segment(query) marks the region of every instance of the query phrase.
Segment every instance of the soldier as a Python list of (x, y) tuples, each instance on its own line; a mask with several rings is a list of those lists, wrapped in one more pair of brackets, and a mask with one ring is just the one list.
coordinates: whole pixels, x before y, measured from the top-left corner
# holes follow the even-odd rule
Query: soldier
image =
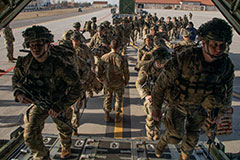
[(189, 22), (189, 21), (186, 15), (184, 15), (183, 20), (183, 28), (185, 29), (187, 26)]
[[(97, 30), (97, 32), (91, 39), (89, 44), (89, 48), (93, 51), (94, 55), (100, 58), (100, 57), (106, 53), (108, 53), (110, 51), (108, 39), (107, 38), (105, 34), (104, 36), (104, 28), (103, 26), (99, 26)], [(96, 62), (95, 63), (96, 65)]]
[(121, 105), (123, 101), (124, 87), (128, 84), (129, 78), (129, 72), (127, 60), (123, 57), (119, 51), (120, 47), (120, 45), (119, 41), (113, 40), (112, 40), (110, 45), (111, 49), (111, 52), (102, 56), (101, 60), (100, 62), (99, 60), (97, 77), (103, 82), (104, 88), (104, 108), (105, 114), (104, 119), (106, 122), (110, 122), (110, 113), (112, 109), (112, 99), (113, 93), (115, 96), (115, 122), (117, 123), (121, 121), (120, 113), (122, 112), (121, 109)]
[(172, 22), (173, 26), (171, 30), (170, 37), (169, 35), (170, 39), (170, 42), (173, 38), (174, 36), (175, 40), (176, 41), (179, 37), (178, 31), (180, 26), (180, 25), (177, 19), (175, 18), (177, 17), (173, 17), (173, 18)]
[(131, 29), (128, 23), (128, 20), (127, 19), (123, 19), (121, 26), (123, 30), (124, 34), (123, 40), (123, 44), (122, 49), (123, 47), (123, 51), (124, 53), (126, 49), (130, 42), (130, 39)]
[(162, 33), (161, 35), (158, 31), (158, 26), (155, 26), (151, 27), (151, 34), (153, 37), (153, 42), (154, 46), (160, 48), (165, 47), (163, 48), (168, 48), (167, 45), (166, 46), (164, 39), (163, 41)]
[(171, 31), (173, 27), (173, 22), (172, 24), (171, 18), (169, 15), (167, 18), (166, 26), (169, 39), (171, 35)]
[(18, 60), (17, 59), (13, 57), (14, 48), (13, 43), (15, 40), (14, 36), (12, 32), (12, 30), (8, 24), (4, 29), (3, 27), (3, 35), (5, 44), (7, 51), (7, 53), (8, 61), (14, 63), (14, 60)]
[(170, 42), (166, 41), (165, 42), (168, 46), (169, 48), (173, 48), (175, 52), (174, 54), (181, 53), (182, 50), (187, 48), (186, 47), (186, 46), (190, 47), (194, 45), (196, 45), (196, 43), (190, 39), (190, 32), (189, 32), (185, 29), (183, 29), (182, 32), (183, 40), (175, 44), (171, 44)]
[[(71, 152), (71, 141), (72, 129), (56, 117), (63, 113), (70, 122), (71, 112), (71, 106), (77, 99), (80, 95), (82, 87), (78, 72), (70, 62), (63, 58), (65, 55), (69, 54), (73, 55), (75, 53), (70, 50), (49, 45), (53, 40), (53, 36), (47, 28), (43, 26), (33, 26), (26, 29), (23, 33), (24, 41), (23, 45), (27, 48), (30, 48), (31, 53), (23, 57), (18, 57), (17, 62), (12, 79), (14, 94), (16, 101), (25, 104), (31, 104), (26, 112), (24, 119), (25, 126), (24, 133), (24, 139), (25, 143), (32, 151), (34, 160), (49, 160), (49, 150), (44, 145), (41, 133), (44, 127), (44, 122), (48, 117), (50, 115), (57, 126), (59, 133), (61, 144), (61, 158), (66, 158), (70, 156)], [(34, 99), (31, 99), (30, 95), (22, 88), (23, 86), (28, 89), (29, 92), (45, 101), (49, 101), (48, 105), (49, 111), (42, 109), (37, 103)]]
[(144, 19), (140, 13), (138, 20), (139, 28), (139, 39), (143, 39), (143, 31), (144, 23)]
[(154, 13), (154, 16), (152, 18), (153, 22), (152, 23), (156, 25), (156, 24), (158, 20), (157, 13)]
[(97, 18), (96, 17), (92, 17), (91, 20), (92, 21), (86, 21), (84, 25), (83, 33), (86, 31), (88, 31), (90, 34), (91, 39), (95, 34), (97, 31), (97, 23), (96, 25)]
[(137, 41), (137, 35), (139, 31), (139, 24), (136, 16), (133, 17), (133, 23), (132, 21), (133, 27), (131, 34), (131, 38), (134, 45)]
[(116, 40), (119, 40), (121, 43), (120, 42), (121, 46), (122, 46), (124, 34), (124, 32), (122, 28), (119, 24), (120, 23), (118, 19), (113, 19), (113, 23), (112, 34), (112, 38)]
[(154, 47), (153, 42), (153, 37), (149, 34), (147, 35), (145, 35), (144, 41), (144, 45), (140, 48), (139, 49), (137, 53), (137, 61), (135, 69), (136, 70), (138, 71), (142, 65), (141, 66), (141, 62), (143, 55), (144, 55), (152, 51)]
[(144, 21), (144, 34), (146, 35), (150, 33), (151, 24), (150, 20), (150, 16), (146, 16), (146, 17)]
[(144, 105), (144, 109), (147, 116), (146, 118), (146, 122), (145, 126), (146, 130), (146, 133), (148, 140), (154, 140), (159, 139), (160, 121), (155, 121), (152, 117), (152, 107), (151, 103), (152, 101), (151, 92), (157, 78), (162, 69), (170, 56), (168, 52), (165, 48), (159, 48), (153, 51), (153, 59), (152, 59), (147, 63), (142, 66), (138, 74), (138, 77), (136, 83), (136, 87), (141, 98), (141, 99), (145, 99)]
[(80, 35), (81, 36), (80, 39), (82, 43), (86, 43), (89, 41), (87, 40), (86, 39), (80, 31), (81, 30), (81, 26), (80, 22), (77, 22), (73, 23), (74, 30), (73, 28), (73, 30), (71, 29), (63, 33), (62, 38), (64, 40), (70, 41), (69, 40), (71, 39), (71, 35), (75, 32), (78, 32)]
[[(93, 95), (93, 90), (97, 93), (101, 91), (102, 90), (102, 86), (100, 82), (96, 79), (96, 77), (95, 73), (91, 72), (90, 71), (91, 69), (93, 72), (94, 68), (94, 58), (93, 54), (88, 46), (87, 46), (81, 42), (81, 36), (79, 32), (74, 32), (71, 37), (71, 39), (73, 46), (75, 50), (75, 54), (81, 59), (78, 64), (81, 68), (83, 70), (89, 70), (89, 79), (83, 86), (84, 86), (84, 90), (82, 94), (84, 96), (80, 97), (79, 96), (78, 102), (72, 106), (73, 113), (72, 114), (72, 119), (71, 121), (74, 128), (76, 129), (79, 127), (80, 119), (80, 108), (82, 108), (82, 105), (85, 109), (87, 104), (87, 102), (88, 96), (87, 98), (86, 92), (87, 90), (89, 97), (92, 97)], [(78, 134), (74, 132), (73, 134), (76, 135)]]
[(181, 140), (181, 151), (180, 160), (188, 160), (198, 142), (198, 140), (200, 133), (200, 129), (207, 117), (208, 110), (219, 110), (215, 113), (213, 123), (223, 114), (231, 108), (231, 102), (234, 73), (234, 67), (228, 55), (229, 47), (232, 41), (232, 28), (228, 23), (221, 19), (217, 18), (213, 18), (212, 20), (204, 24), (202, 24), (198, 30), (198, 35), (202, 43), (203, 47), (192, 47), (173, 57), (165, 66), (163, 70), (160, 74), (156, 82), (152, 92), (152, 96), (153, 116), (154, 120), (159, 120), (159, 113), (164, 99), (167, 104), (164, 123), (166, 130), (161, 136), (159, 141), (155, 149), (155, 153), (157, 157), (161, 157), (165, 147), (170, 143), (173, 144), (178, 144)]
[(192, 20), (192, 16), (193, 16), (191, 12), (189, 12), (189, 19)]

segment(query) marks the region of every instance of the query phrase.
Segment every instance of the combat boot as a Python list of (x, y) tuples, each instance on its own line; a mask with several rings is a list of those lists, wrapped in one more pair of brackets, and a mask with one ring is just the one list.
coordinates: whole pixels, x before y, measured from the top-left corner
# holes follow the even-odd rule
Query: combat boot
[(160, 158), (162, 155), (166, 146), (167, 146), (167, 144), (159, 140), (159, 141), (155, 148), (155, 153), (156, 157)]
[(180, 160), (186, 160), (190, 159), (190, 155), (187, 154), (182, 151), (181, 152), (179, 159)]
[(105, 122), (110, 122), (111, 118), (110, 120), (110, 113), (109, 112), (105, 112), (104, 118)]
[(68, 148), (62, 147), (61, 152), (60, 158), (64, 159), (65, 158), (69, 158), (71, 155), (71, 148), (70, 147)]
[(116, 113), (115, 114), (115, 123), (119, 123), (121, 121), (121, 117), (119, 112), (118, 112)]

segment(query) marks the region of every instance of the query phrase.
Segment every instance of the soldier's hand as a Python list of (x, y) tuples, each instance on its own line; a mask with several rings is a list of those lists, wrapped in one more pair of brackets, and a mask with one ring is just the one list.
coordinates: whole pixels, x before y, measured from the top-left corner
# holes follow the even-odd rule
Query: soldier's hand
[(145, 98), (145, 100), (148, 100), (151, 104), (152, 102), (152, 96), (151, 95), (147, 95)]
[(161, 119), (161, 110), (158, 110), (152, 109), (152, 116), (155, 121), (160, 121)]
[(52, 109), (51, 108), (48, 112), (49, 115), (53, 118), (55, 118), (59, 116), (61, 112), (58, 113), (56, 112)]
[(29, 104), (33, 103), (33, 101), (25, 96), (24, 94), (18, 94), (16, 97), (19, 102), (25, 104)]
[(103, 45), (101, 46), (108, 47), (108, 44), (104, 43), (101, 44)]

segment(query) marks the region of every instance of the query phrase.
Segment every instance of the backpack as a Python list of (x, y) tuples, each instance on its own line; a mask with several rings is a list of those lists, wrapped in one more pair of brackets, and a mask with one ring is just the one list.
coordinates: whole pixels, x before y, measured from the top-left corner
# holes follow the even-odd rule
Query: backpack
[(91, 30), (91, 27), (92, 21), (86, 21), (84, 25), (84, 30), (89, 31)]
[(72, 30), (67, 30), (69, 31), (65, 31), (61, 37), (63, 40), (70, 40), (71, 36), (72, 35), (74, 31)]

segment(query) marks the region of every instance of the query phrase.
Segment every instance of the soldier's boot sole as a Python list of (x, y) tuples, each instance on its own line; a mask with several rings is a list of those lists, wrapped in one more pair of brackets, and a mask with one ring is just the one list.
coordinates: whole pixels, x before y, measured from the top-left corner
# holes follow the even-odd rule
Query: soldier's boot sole
[(109, 112), (105, 112), (104, 118), (105, 122), (110, 122), (111, 121), (110, 114)]
[(121, 120), (121, 118), (120, 113), (115, 113), (115, 123), (119, 123)]
[(155, 153), (156, 157), (160, 158), (162, 155), (166, 146), (167, 146), (167, 144), (160, 141), (159, 141), (155, 148)]
[(70, 148), (66, 148), (62, 147), (61, 152), (60, 158), (62, 159), (66, 159), (70, 157), (71, 155), (71, 148), (69, 147)]

